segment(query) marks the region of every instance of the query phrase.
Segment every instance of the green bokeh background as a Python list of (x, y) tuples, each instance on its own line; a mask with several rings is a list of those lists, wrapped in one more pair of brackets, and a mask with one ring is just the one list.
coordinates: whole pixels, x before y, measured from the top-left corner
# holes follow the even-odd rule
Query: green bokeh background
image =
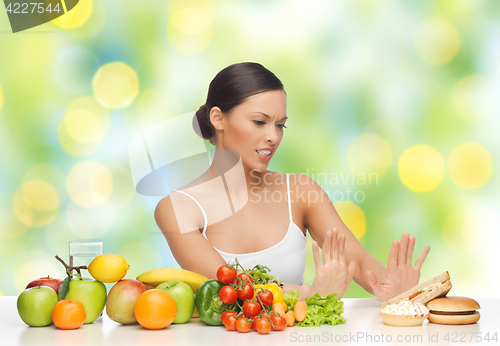
[[(208, 84), (218, 71), (234, 62), (257, 61), (273, 71), (284, 83), (288, 99), (288, 120), (282, 144), (268, 169), (284, 173), (305, 173), (316, 179), (318, 173), (344, 175), (377, 171), (379, 180), (367, 185), (318, 181), (327, 193), (361, 191), (364, 200), (345, 202), (339, 212), (348, 226), (358, 229), (361, 244), (386, 266), (390, 243), (407, 231), (416, 237), (416, 254), (430, 243), (432, 249), (422, 269), (423, 280), (447, 270), (451, 272), (454, 295), (495, 296), (494, 287), (500, 283), (497, 274), (499, 231), (499, 181), (496, 169), (499, 159), (500, 5), (499, 1), (442, 0), (436, 1), (277, 1), (182, 0), (162, 1), (118, 1), (82, 0), (73, 11), (92, 8), (80, 27), (65, 29), (51, 22), (13, 35), (3, 5), (0, 11), (0, 290), (3, 295), (18, 295), (29, 281), (44, 275), (63, 277), (64, 270), (54, 258), (55, 253), (67, 259), (68, 241), (80, 239), (103, 239), (105, 252), (123, 255), (131, 266), (126, 278), (133, 278), (150, 268), (178, 266), (155, 223), (152, 212), (159, 198), (141, 196), (135, 192), (128, 160), (128, 142), (143, 129), (165, 119), (197, 109), (205, 101)], [(95, 144), (77, 143), (78, 155), (64, 147), (58, 131), (70, 104), (77, 99), (95, 96), (91, 82), (100, 66), (117, 61), (127, 64), (139, 77), (139, 93), (127, 107), (106, 110), (104, 117), (110, 126), (99, 125), (102, 136)], [(417, 192), (405, 185), (397, 166), (407, 149), (423, 143), (433, 148), (442, 161), (444, 174), (430, 191)], [(106, 196), (99, 205), (84, 206), (72, 191), (68, 178), (75, 165), (91, 162), (110, 174)], [(480, 145), (487, 159), (474, 153), (457, 168), (450, 163), (455, 147), (468, 142)], [(490, 173), (478, 187), (466, 188), (453, 178), (463, 171), (472, 172), (465, 180)], [(312, 283), (315, 269), (309, 244), (305, 283)], [(372, 296), (352, 282), (346, 297), (368, 297)], [(49, 197), (29, 182), (40, 181), (49, 184), (56, 197)], [(81, 184), (80, 193), (84, 193), (87, 185), (100, 190), (102, 181)], [(460, 88), (471, 76), (481, 83)], [(375, 142), (363, 142), (362, 138), (376, 138)], [(415, 164), (425, 166), (425, 158)]]

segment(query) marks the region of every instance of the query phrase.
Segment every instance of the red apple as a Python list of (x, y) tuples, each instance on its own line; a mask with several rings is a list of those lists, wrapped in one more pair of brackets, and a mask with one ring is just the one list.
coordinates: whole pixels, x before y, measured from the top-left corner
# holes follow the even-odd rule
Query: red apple
[(147, 290), (147, 287), (142, 283), (137, 280), (127, 279), (119, 280), (111, 289), (106, 300), (106, 312), (109, 318), (116, 322), (123, 324), (132, 324), (137, 322), (134, 313), (135, 304), (140, 295)]
[(41, 286), (45, 286), (50, 287), (56, 291), (56, 293), (58, 293), (59, 287), (63, 280), (55, 278), (50, 278), (50, 276), (46, 276), (48, 277), (43, 277), (39, 279), (30, 282), (26, 287), (26, 289), (33, 287)]

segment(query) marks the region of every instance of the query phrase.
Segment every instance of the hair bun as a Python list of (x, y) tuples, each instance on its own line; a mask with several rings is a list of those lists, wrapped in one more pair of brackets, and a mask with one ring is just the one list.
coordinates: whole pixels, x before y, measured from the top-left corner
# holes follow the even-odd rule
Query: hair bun
[(215, 129), (211, 123), (209, 119), (209, 115), (208, 114), (206, 105), (202, 105), (193, 117), (193, 128), (196, 134), (200, 137), (204, 139), (211, 140), (215, 134)]

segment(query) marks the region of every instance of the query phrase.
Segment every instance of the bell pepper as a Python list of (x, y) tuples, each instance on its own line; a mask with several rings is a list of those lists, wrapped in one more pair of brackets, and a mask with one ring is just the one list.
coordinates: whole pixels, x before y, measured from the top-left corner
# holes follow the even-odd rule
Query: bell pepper
[[(284, 300), (282, 291), (280, 287), (274, 283), (271, 283), (263, 285), (256, 284), (258, 285), (254, 285), (255, 289), (256, 292), (260, 290), (260, 289), (265, 290), (270, 290), (273, 294), (273, 301), (272, 306), (276, 303), (280, 303), (283, 305), (285, 312), (287, 309), (287, 305)], [(256, 293), (255, 292), (254, 295), (254, 299), (256, 295)]]
[(219, 291), (226, 285), (214, 279), (205, 281), (196, 292), (195, 301), (196, 308), (201, 319), (207, 324), (216, 326), (218, 325), (222, 325), (221, 318), (222, 313), (227, 310), (234, 310), (237, 308), (237, 304), (228, 305), (223, 303), (222, 302), (219, 297)]

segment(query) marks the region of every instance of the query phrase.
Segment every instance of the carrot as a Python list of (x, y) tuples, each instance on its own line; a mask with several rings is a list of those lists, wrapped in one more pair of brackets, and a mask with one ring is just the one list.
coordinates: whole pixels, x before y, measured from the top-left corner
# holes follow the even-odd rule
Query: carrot
[(294, 307), (294, 315), (296, 320), (299, 321), (303, 321), (305, 318), (308, 307), (306, 302), (304, 301), (297, 301)]
[(285, 311), (283, 305), (279, 302), (273, 304), (273, 312), (280, 316), (285, 316)]
[(293, 310), (290, 310), (285, 313), (285, 317), (287, 321), (287, 326), (292, 327), (295, 321), (295, 317), (294, 312)]

